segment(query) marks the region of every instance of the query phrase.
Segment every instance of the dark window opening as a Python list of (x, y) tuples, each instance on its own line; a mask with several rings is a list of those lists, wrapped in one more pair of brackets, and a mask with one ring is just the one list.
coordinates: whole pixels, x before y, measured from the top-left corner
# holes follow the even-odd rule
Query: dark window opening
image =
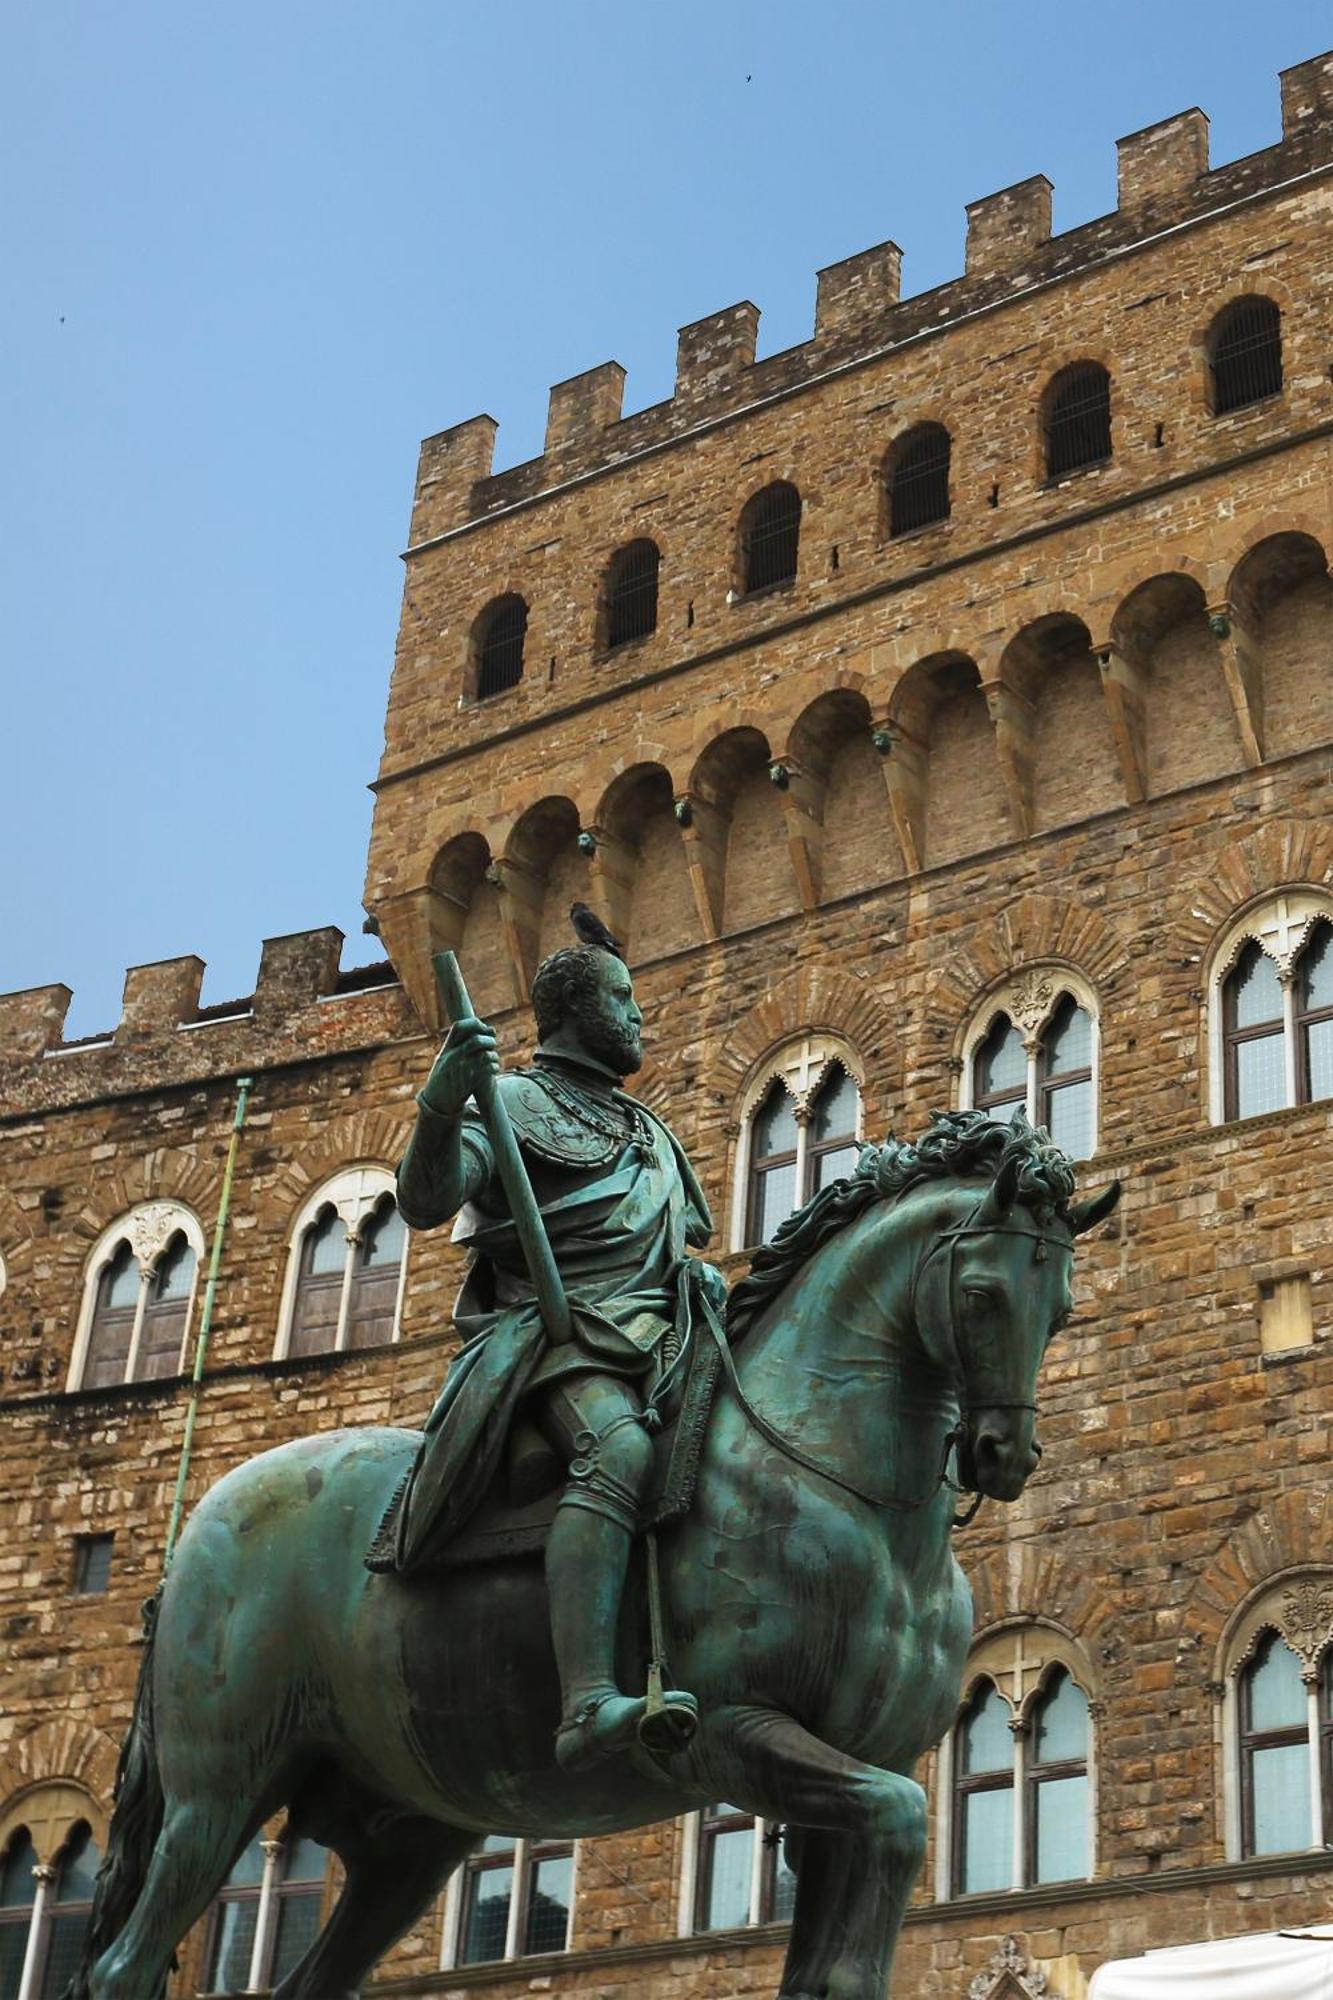
[(518, 596), (508, 596), (497, 600), (483, 613), (479, 622), (476, 649), (476, 697), (480, 700), (488, 699), (516, 685), (522, 679), (524, 646), (528, 613), (526, 603)]
[(1026, 1112), (1028, 1079), (1027, 1053), (1021, 1033), (1005, 1014), (1001, 1013), (995, 1019), (977, 1050), (974, 1062), (973, 1105), (1003, 1123), (1011, 1120), (1016, 1112)]
[(660, 552), (653, 541), (641, 538), (616, 553), (609, 566), (606, 588), (606, 646), (613, 648), (651, 634), (657, 626)]
[(797, 573), (801, 508), (800, 492), (787, 481), (777, 481), (753, 497), (744, 511), (741, 530), (743, 590), (748, 595), (793, 580)]
[(87, 1595), (103, 1594), (107, 1591), (111, 1572), (114, 1541), (114, 1533), (79, 1535), (75, 1536), (74, 1587), (75, 1594)]
[(1211, 377), (1211, 399), (1214, 413), (1221, 415), (1281, 393), (1283, 383), (1280, 311), (1270, 300), (1249, 296), (1227, 305), (1213, 323), (1208, 342)]
[(923, 424), (908, 433), (894, 450), (888, 475), (889, 535), (896, 537), (948, 519), (950, 511), (949, 488), (951, 444), (949, 432), (938, 424)]
[(1108, 460), (1112, 454), (1109, 374), (1099, 363), (1079, 363), (1059, 373), (1047, 392), (1044, 429), (1047, 477), (1053, 480)]
[(363, 1221), (353, 1257), (349, 1289), (346, 1347), (361, 1348), (392, 1342), (405, 1240), (405, 1228), (392, 1194), (386, 1194), (370, 1217)]
[(531, 1840), (520, 1843), (508, 1835), (491, 1835), (467, 1866), (464, 1877), (456, 1962), (466, 1965), (563, 1950), (567, 1946), (573, 1883), (573, 1852), (569, 1843)]

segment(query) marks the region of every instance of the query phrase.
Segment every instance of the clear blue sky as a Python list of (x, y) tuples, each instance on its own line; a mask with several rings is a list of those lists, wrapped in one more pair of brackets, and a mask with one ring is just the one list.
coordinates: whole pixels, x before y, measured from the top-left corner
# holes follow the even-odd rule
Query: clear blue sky
[(0, 991), (62, 979), (75, 989), (70, 1034), (113, 1025), (126, 965), (191, 951), (207, 959), (206, 1000), (250, 991), (262, 936), (336, 922), (365, 959), (359, 902), (416, 449), (419, 437), (485, 409), (500, 420), (499, 465), (540, 450), (548, 384), (612, 356), (628, 367), (627, 409), (669, 394), (677, 326), (745, 296), (762, 307), (761, 353), (809, 334), (816, 268), (890, 236), (905, 248), (904, 289), (922, 290), (961, 269), (965, 202), (1040, 170), (1054, 180), (1057, 229), (1114, 206), (1115, 137), (1196, 103), (1211, 115), (1214, 161), (1270, 145), (1279, 135), (1277, 71), (1333, 44), (1333, 11), (1310, 0), (1247, 7), (1192, 0), (1072, 8), (1067, 1), (814, 1), (398, 0), (170, 0), (10, 0), (0, 32), (0, 603), (3, 880)]

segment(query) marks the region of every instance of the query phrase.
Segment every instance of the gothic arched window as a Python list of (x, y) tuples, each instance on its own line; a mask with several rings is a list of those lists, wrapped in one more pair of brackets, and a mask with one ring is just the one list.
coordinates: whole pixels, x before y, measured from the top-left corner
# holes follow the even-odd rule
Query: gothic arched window
[(308, 1199), (297, 1218), (292, 1235), (276, 1358), (369, 1347), (396, 1339), (406, 1267), (406, 1231), (394, 1197), (392, 1173), (380, 1166), (351, 1167), (319, 1187)]
[(1020, 1111), (1034, 1124), (1046, 1126), (1054, 1142), (1074, 1159), (1090, 1158), (1096, 1147), (1097, 1008), (1093, 991), (1061, 968), (1028, 969), (993, 995), (975, 1021), (965, 1043), (963, 1100), (965, 1107), (985, 1110), (994, 1118), (1008, 1120)]
[(1289, 892), (1277, 896), (1236, 925), (1216, 956), (1210, 998), (1214, 1027), (1214, 1117), (1226, 1120), (1244, 1118), (1333, 1097), (1333, 900), (1315, 892)]
[(60, 2000), (79, 1967), (90, 1916), (95, 1877), (102, 1857), (85, 1821), (74, 1825), (53, 1865), (43, 1867), (27, 1826), (14, 1830), (0, 1866), (0, 1997), (15, 2000), (21, 1994), (33, 2000)]
[(1230, 301), (1215, 318), (1206, 338), (1213, 414), (1224, 414), (1279, 394), (1283, 386), (1281, 315), (1278, 305), (1264, 297), (1253, 295)]
[(84, 1291), (67, 1385), (70, 1389), (111, 1387), (126, 1382), (160, 1379), (178, 1374), (186, 1367), (191, 1314), (205, 1242), (201, 1226), (191, 1212), (176, 1202), (143, 1203), (102, 1233), (86, 1268)]
[(737, 1212), (740, 1219), (736, 1249), (770, 1241), (780, 1225), (822, 1187), (855, 1171), (860, 1151), (861, 1095), (848, 1050), (826, 1037), (806, 1037), (778, 1052), (749, 1093), (749, 1107), (742, 1115)]
[(271, 1989), (287, 1977), (313, 1943), (320, 1929), (329, 1851), (308, 1838), (292, 1836), (266, 1840), (257, 1834), (241, 1855), (213, 1906), (206, 1952), (206, 1992), (219, 1995), (241, 1995)]

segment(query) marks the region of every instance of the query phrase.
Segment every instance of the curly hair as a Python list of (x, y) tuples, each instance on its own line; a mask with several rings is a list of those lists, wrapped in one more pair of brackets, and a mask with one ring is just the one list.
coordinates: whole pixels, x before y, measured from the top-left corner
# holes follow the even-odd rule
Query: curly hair
[(601, 948), (578, 946), (559, 949), (541, 962), (533, 981), (531, 997), (539, 1040), (546, 1040), (572, 1015), (577, 1019), (588, 1011), (597, 990), (599, 971), (607, 955)]

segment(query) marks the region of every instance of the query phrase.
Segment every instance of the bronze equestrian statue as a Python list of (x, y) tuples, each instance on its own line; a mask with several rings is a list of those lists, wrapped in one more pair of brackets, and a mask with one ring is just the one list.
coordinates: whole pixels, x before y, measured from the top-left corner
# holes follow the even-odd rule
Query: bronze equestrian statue
[[(274, 2000), (355, 2000), (360, 1983), (489, 1832), (578, 1838), (646, 1824), (721, 1798), (784, 1825), (798, 1891), (779, 2000), (885, 2000), (903, 1911), (925, 1847), (926, 1804), (913, 1769), (953, 1720), (971, 1629), (971, 1596), (950, 1547), (958, 1488), (1012, 1501), (1036, 1466), (1036, 1379), (1047, 1343), (1069, 1314), (1073, 1240), (1113, 1209), (1119, 1186), (1077, 1204), (1072, 1167), (1040, 1130), (970, 1112), (940, 1115), (917, 1143), (865, 1147), (854, 1175), (823, 1189), (761, 1250), (720, 1314), (721, 1281), (685, 1251), (708, 1236), (708, 1208), (670, 1132), (618, 1088), (637, 1063), (638, 1013), (620, 961), (594, 949), (548, 960), (534, 986), (542, 1048), (532, 1069), (500, 1082), (491, 1033), (464, 1010), (427, 1084), (399, 1187), (408, 1222), (432, 1227), (457, 1210), (474, 1261), (458, 1307), (466, 1344), (423, 1434), (365, 1426), (267, 1451), (224, 1478), (197, 1507), (166, 1579), (143, 1664), (84, 1961), (70, 2000), (159, 2000), (175, 1946), (206, 1909), (258, 1827), (285, 1806), (292, 1828), (336, 1850), (347, 1878), (330, 1920)], [(633, 1528), (656, 1520), (638, 1560)]]

